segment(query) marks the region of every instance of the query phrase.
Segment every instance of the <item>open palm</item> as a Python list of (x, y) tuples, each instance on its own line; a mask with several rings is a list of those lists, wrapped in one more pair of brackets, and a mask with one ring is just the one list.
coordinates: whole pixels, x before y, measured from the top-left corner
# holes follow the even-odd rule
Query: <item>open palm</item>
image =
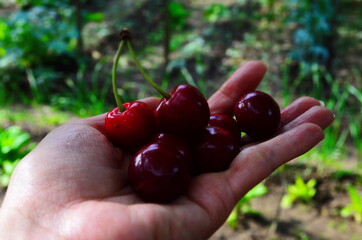
[[(4, 240), (9, 239), (84, 239), (88, 240), (97, 239), (206, 239), (222, 225), (238, 200), (249, 190), (272, 173), (279, 166), (309, 150), (323, 139), (323, 129), (333, 121), (333, 114), (316, 100), (309, 97), (302, 97), (282, 110), (281, 130), (278, 135), (267, 141), (245, 146), (235, 159), (227, 171), (200, 175), (192, 180), (190, 188), (186, 195), (169, 204), (155, 204), (142, 202), (127, 185), (127, 166), (130, 156), (120, 149), (114, 147), (103, 134), (104, 115), (74, 121), (63, 125), (49, 133), (37, 147), (19, 163), (13, 175), (7, 193), (0, 211), (0, 238)], [(266, 72), (265, 66), (259, 62), (249, 62), (234, 73), (230, 78), (208, 101), (212, 112), (231, 113), (238, 96), (244, 92), (255, 90)], [(156, 97), (142, 100), (154, 107), (157, 102)]]

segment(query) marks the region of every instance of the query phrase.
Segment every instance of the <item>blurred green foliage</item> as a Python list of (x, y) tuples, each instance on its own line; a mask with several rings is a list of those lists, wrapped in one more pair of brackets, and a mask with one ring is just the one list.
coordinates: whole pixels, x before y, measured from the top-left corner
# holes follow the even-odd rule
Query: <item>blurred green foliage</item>
[(9, 182), (12, 173), (15, 167), (18, 163), (35, 145), (31, 143), (31, 139), (30, 134), (20, 129), (22, 128), (16, 126), (12, 126), (5, 129), (0, 128), (0, 186), (7, 186)]
[[(49, 104), (62, 110), (67, 110), (83, 117), (107, 111), (114, 102), (109, 90), (112, 60), (118, 41), (116, 37), (120, 28), (129, 27), (132, 31), (137, 53), (149, 75), (165, 87), (184, 82), (197, 86), (207, 96), (234, 70), (242, 63), (250, 59), (261, 59), (268, 63), (270, 72), (267, 76), (269, 82), (266, 91), (272, 90), (284, 106), (300, 95), (306, 94), (322, 100), (336, 113), (336, 121), (326, 132), (328, 136), (318, 149), (319, 159), (336, 159), (344, 155), (346, 143), (353, 143), (360, 155), (362, 151), (361, 126), (356, 119), (361, 120), (361, 93), (362, 77), (357, 63), (346, 68), (347, 57), (339, 52), (347, 51), (349, 47), (362, 47), (357, 43), (361, 36), (360, 23), (354, 21), (351, 12), (361, 16), (362, 12), (357, 10), (360, 3), (328, 0), (317, 1), (275, 0), (260, 0), (256, 1), (240, 0), (233, 2), (213, 1), (209, 3), (180, 1), (127, 1), (104, 4), (100, 1), (38, 0), (7, 0), (2, 5), (9, 8), (6, 14), (0, 15), (0, 107), (19, 102), (27, 105)], [(121, 92), (125, 100), (130, 100), (148, 95), (148, 89), (132, 64), (123, 59), (120, 68)], [(79, 36), (84, 37), (84, 49), (79, 53)], [(164, 76), (162, 68), (167, 57), (168, 61)], [(348, 77), (339, 74), (347, 70)], [(112, 16), (113, 10), (122, 9)]]
[(185, 5), (179, 2), (174, 1), (170, 1), (168, 4), (167, 9), (170, 15), (171, 24), (171, 28), (177, 30), (181, 30), (186, 26), (187, 22), (187, 20), (190, 16), (190, 12), (185, 6)]
[(268, 188), (262, 183), (261, 183), (257, 185), (252, 189), (237, 203), (232, 212), (229, 216), (226, 222), (232, 228), (236, 228), (238, 224), (239, 216), (242, 214), (251, 214), (256, 215), (260, 214), (259, 212), (252, 207), (252, 203), (253, 199), (260, 197), (268, 193)]
[(222, 4), (216, 3), (212, 4), (208, 7), (208, 8), (204, 10), (203, 15), (206, 20), (210, 22), (216, 22), (222, 20), (228, 20), (231, 16), (231, 10), (226, 6)]
[(297, 176), (295, 179), (295, 183), (293, 184), (288, 185), (286, 189), (286, 192), (281, 201), (281, 206), (284, 208), (290, 208), (296, 202), (304, 203), (305, 204), (309, 204), (311, 203), (313, 198), (316, 194), (316, 188), (317, 180), (313, 178), (305, 182), (301, 177)]
[(350, 185), (347, 188), (348, 193), (350, 198), (350, 203), (341, 209), (341, 216), (345, 217), (349, 217), (352, 216), (356, 222), (361, 223), (362, 223), (362, 194), (358, 193), (357, 189), (354, 186)]
[[(284, 106), (299, 96), (308, 95), (321, 100), (336, 114), (336, 120), (326, 131), (326, 139), (305, 157), (317, 159), (321, 168), (332, 165), (343, 168), (343, 159), (348, 157), (350, 147), (357, 151), (358, 156), (362, 156), (362, 111), (362, 83), (360, 54), (362, 38), (361, 1), (333, 0), (309, 1), (285, 0), (281, 1), (271, 0), (202, 1), (140, 0), (131, 1), (69, 0), (5, 0), (0, 3), (0, 106), (4, 109), (19, 103), (34, 107), (38, 104), (48, 104), (61, 110), (70, 112), (81, 118), (105, 112), (115, 105), (110, 88), (110, 77), (112, 62), (118, 43), (118, 31), (125, 26), (131, 29), (136, 53), (150, 77), (166, 88), (185, 82), (197, 86), (207, 97), (239, 66), (249, 60), (262, 60), (267, 63), (269, 71), (260, 88), (272, 94)], [(119, 69), (120, 92), (125, 101), (149, 96), (151, 92), (134, 66), (126, 59), (121, 59)]]
[[(110, 90), (112, 61), (118, 45), (119, 30), (124, 27), (130, 28), (137, 56), (150, 76), (164, 88), (170, 88), (179, 83), (188, 83), (197, 87), (208, 97), (239, 66), (249, 60), (261, 60), (267, 63), (269, 71), (259, 89), (271, 93), (283, 107), (299, 96), (308, 95), (320, 100), (335, 113), (335, 121), (325, 132), (325, 140), (298, 160), (310, 165), (316, 165), (320, 173), (328, 166), (344, 174), (354, 174), (362, 168), (345, 169), (345, 162), (352, 152), (357, 154), (357, 158), (362, 159), (362, 63), (361, 59), (362, 39), (362, 2), (345, 0), (322, 0), (318, 1), (276, 0), (197, 1), (145, 0), (112, 1), (90, 0), (1, 0), (0, 5), (0, 184), (6, 186), (15, 167), (22, 157), (34, 147), (29, 134), (17, 127), (2, 129), (1, 125), (7, 125), (25, 121), (40, 128), (53, 127), (71, 119), (70, 112), (78, 117), (86, 117), (106, 112), (115, 104)], [(120, 59), (119, 92), (125, 102), (149, 96), (155, 92), (149, 89), (136, 69), (125, 57)], [(290, 207), (296, 202), (310, 203), (316, 194), (316, 179), (305, 182), (301, 177), (296, 177), (294, 183), (287, 186), (287, 191), (281, 203), (284, 207)], [(240, 214), (258, 214), (251, 204), (253, 199), (264, 196), (269, 189), (260, 183), (238, 202), (227, 221), (231, 227), (237, 226)], [(361, 197), (353, 187), (348, 187), (351, 203), (340, 212), (344, 216), (352, 216), (359, 222), (361, 218)], [(45, 110), (34, 116), (29, 117), (30, 112), (14, 111), (13, 106), (19, 103), (34, 109), (50, 104), (52, 110)]]
[[(49, 65), (49, 61), (55, 64), (58, 56), (65, 55), (74, 55), (74, 51), (76, 44), (75, 40), (77, 35), (75, 25), (71, 21), (74, 11), (70, 8), (64, 7), (57, 9), (41, 6), (37, 6), (27, 10), (20, 10), (13, 13), (6, 19), (0, 19), (0, 27), (2, 30), (0, 37), (0, 51), (2, 55), (0, 62), (0, 70), (9, 69), (23, 69)], [(57, 18), (60, 23), (53, 24)]]
[(333, 34), (333, 28), (332, 24), (336, 6), (332, 0), (309, 1), (287, 0), (285, 6), (289, 11), (286, 21), (289, 23), (297, 24), (293, 35), (294, 46), (289, 53), (291, 58), (301, 62), (326, 64), (326, 63), (330, 57), (330, 50), (328, 46), (330, 38)]

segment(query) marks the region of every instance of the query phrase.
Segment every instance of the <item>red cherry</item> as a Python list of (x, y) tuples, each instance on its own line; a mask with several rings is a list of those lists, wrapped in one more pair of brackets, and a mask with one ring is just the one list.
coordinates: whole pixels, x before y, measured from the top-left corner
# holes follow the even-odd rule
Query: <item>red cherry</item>
[(175, 87), (170, 93), (170, 99), (162, 98), (156, 110), (156, 114), (160, 127), (162, 131), (172, 133), (181, 136), (191, 136), (202, 130), (207, 124), (209, 119), (210, 113), (209, 107), (207, 101), (198, 89), (190, 85), (184, 84)]
[(190, 179), (190, 174), (189, 169), (186, 163), (188, 160), (180, 152), (177, 146), (158, 142), (144, 146), (131, 160), (128, 171), (128, 179), (131, 187), (140, 198), (148, 202), (168, 202), (174, 200), (186, 192)]
[(226, 130), (219, 127), (206, 127), (203, 132), (196, 146), (195, 155), (196, 169), (197, 173), (218, 172), (226, 170), (235, 157), (239, 151), (239, 142), (231, 133)]
[(142, 102), (138, 101), (130, 102), (122, 104), (127, 109), (121, 113), (117, 107), (108, 112), (105, 118), (105, 129), (107, 137), (116, 145), (121, 147), (134, 148), (138, 147), (144, 144), (151, 139), (153, 135), (157, 129), (157, 123), (156, 118), (152, 109), (146, 104)]
[(246, 94), (241, 97), (236, 103), (234, 112), (236, 117), (237, 122), (242, 131), (243, 131), (252, 138), (256, 140), (260, 140), (268, 138), (275, 134), (277, 130), (280, 120), (280, 109), (276, 101), (269, 95), (263, 92), (258, 91), (254, 91)]
[(222, 128), (227, 131), (232, 135), (234, 135), (236, 139), (240, 140), (241, 136), (241, 132), (239, 127), (235, 119), (232, 117), (228, 115), (220, 113), (212, 113), (210, 116), (210, 118), (207, 126), (214, 127), (218, 127)]

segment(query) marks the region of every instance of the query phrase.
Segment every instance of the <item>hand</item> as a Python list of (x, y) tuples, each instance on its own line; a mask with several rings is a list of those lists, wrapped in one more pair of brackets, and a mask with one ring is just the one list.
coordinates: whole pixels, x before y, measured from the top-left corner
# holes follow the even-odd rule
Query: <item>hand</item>
[[(18, 239), (75, 239), (79, 240), (122, 239), (142, 240), (149, 239), (207, 239), (223, 224), (238, 200), (252, 188), (268, 176), (281, 165), (305, 153), (324, 138), (323, 129), (330, 125), (334, 118), (331, 112), (320, 105), (319, 101), (309, 97), (302, 97), (282, 110), (281, 130), (276, 137), (266, 141), (245, 146), (232, 163), (227, 171), (200, 175), (192, 180), (188, 193), (173, 203), (161, 205), (141, 202), (128, 186), (126, 180), (127, 166), (130, 156), (112, 145), (103, 134), (104, 115), (73, 121), (63, 125), (49, 133), (30, 154), (21, 161), (14, 172), (0, 211), (0, 240)], [(261, 62), (249, 62), (235, 72), (208, 101), (212, 112), (231, 113), (238, 96), (243, 92), (255, 90), (267, 70)], [(154, 108), (158, 101), (155, 97), (142, 100)]]

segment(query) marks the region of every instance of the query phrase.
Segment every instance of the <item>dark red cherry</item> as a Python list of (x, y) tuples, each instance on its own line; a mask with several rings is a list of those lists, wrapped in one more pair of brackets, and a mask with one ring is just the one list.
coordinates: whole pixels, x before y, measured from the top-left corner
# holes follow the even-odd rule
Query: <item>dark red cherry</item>
[(161, 131), (172, 133), (181, 136), (192, 136), (196, 133), (201, 131), (208, 123), (210, 115), (209, 107), (207, 101), (198, 89), (190, 85), (184, 84), (175, 87), (170, 93), (170, 99), (162, 98), (156, 110), (156, 114)]
[(218, 127), (222, 128), (227, 131), (231, 134), (235, 136), (236, 139), (240, 139), (241, 135), (240, 129), (235, 119), (231, 116), (225, 114), (219, 113), (212, 113), (210, 116), (210, 118), (207, 126), (214, 127)]
[(134, 148), (138, 147), (144, 144), (149, 141), (157, 130), (157, 123), (156, 118), (152, 109), (146, 104), (142, 102), (138, 101), (124, 103), (123, 106), (127, 109), (121, 113), (117, 107), (108, 112), (105, 118), (105, 126), (106, 136), (116, 145), (121, 147)]
[(280, 109), (276, 101), (269, 95), (263, 92), (258, 91), (254, 91), (246, 94), (241, 97), (236, 103), (234, 112), (238, 124), (242, 131), (244, 132), (252, 138), (256, 140), (260, 140), (268, 138), (272, 136), (277, 131), (280, 120)]
[(198, 174), (202, 173), (213, 172), (218, 172), (226, 170), (235, 157), (239, 151), (239, 141), (228, 131), (224, 129), (217, 127), (206, 127), (203, 132), (195, 148), (195, 158), (196, 170)]
[(182, 155), (177, 147), (169, 144), (159, 143), (155, 142), (145, 146), (140, 150), (137, 153), (130, 161), (128, 172), (128, 179), (131, 187), (140, 198), (148, 202), (168, 202), (174, 200), (186, 192), (190, 179), (190, 174), (189, 169), (186, 163), (188, 160)]
[(192, 155), (191, 154), (190, 148), (183, 139), (177, 137), (177, 136), (167, 133), (158, 133), (153, 137), (151, 142), (154, 143), (161, 143), (171, 147), (177, 147), (178, 152), (182, 155), (183, 155), (186, 160), (186, 164), (191, 168)]

